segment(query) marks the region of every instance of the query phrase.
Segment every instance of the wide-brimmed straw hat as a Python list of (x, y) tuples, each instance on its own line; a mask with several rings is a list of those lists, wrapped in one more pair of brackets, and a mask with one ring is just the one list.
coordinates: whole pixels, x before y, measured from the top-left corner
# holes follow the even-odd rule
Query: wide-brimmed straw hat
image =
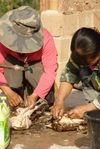
[(39, 50), (40, 50), (43, 45), (43, 34), (42, 30), (40, 17), (37, 11), (32, 8), (28, 6), (22, 6), (18, 8), (10, 11), (5, 14), (5, 15), (0, 18), (0, 42), (5, 46), (11, 50), (20, 53), (30, 53), (35, 52)]

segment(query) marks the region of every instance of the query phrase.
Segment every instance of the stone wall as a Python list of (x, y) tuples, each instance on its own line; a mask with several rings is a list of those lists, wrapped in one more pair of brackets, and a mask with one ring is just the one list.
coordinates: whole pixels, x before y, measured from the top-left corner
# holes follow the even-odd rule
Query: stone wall
[(40, 7), (41, 11), (49, 9), (56, 9), (62, 11), (62, 13), (66, 13), (66, 14), (70, 13), (74, 13), (76, 11), (81, 11), (95, 9), (99, 9), (100, 7), (100, 0), (40, 0)]
[[(41, 12), (41, 19), (44, 27), (48, 29), (50, 31), (54, 38), (55, 43), (57, 48), (58, 54), (58, 62), (59, 66), (57, 74), (56, 82), (59, 87), (59, 80), (61, 72), (69, 58), (70, 54), (70, 44), (72, 36), (75, 31), (81, 27), (95, 27), (99, 29), (100, 31), (100, 0), (78, 0), (45, 0), (46, 2), (48, 1), (48, 8), (45, 7), (44, 11)], [(47, 7), (47, 4), (46, 5)]]

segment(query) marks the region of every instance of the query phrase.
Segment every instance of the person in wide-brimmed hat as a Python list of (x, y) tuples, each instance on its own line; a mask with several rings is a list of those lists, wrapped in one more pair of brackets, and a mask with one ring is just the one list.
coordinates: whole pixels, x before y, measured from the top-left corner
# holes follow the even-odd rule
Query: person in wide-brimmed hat
[[(34, 106), (34, 103), (40, 98), (44, 99), (44, 98), (48, 100), (49, 104), (52, 105), (54, 100), (54, 87), (53, 89), (54, 81), (56, 76), (57, 64), (57, 50), (56, 50), (52, 35), (45, 29), (42, 26), (41, 22), (40, 17), (37, 11), (32, 8), (28, 6), (22, 6), (18, 8), (10, 11), (0, 18), (0, 88), (4, 93), (6, 95), (11, 106), (16, 106), (23, 100), (21, 99), (26, 97), (27, 105), (28, 106)], [(27, 93), (25, 97), (24, 90), (27, 90)]]

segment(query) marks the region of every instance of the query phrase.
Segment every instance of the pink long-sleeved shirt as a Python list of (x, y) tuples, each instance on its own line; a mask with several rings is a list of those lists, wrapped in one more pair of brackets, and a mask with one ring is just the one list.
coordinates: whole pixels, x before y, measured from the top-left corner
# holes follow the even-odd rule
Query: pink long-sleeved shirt
[[(2, 64), (4, 62), (5, 58), (7, 55), (8, 54), (12, 55), (14, 57), (23, 62), (25, 57), (27, 57), (29, 62), (32, 61), (40, 60), (42, 62), (44, 69), (44, 70), (43, 74), (42, 74), (37, 86), (34, 91), (34, 93), (38, 95), (39, 97), (43, 98), (47, 95), (53, 84), (56, 76), (57, 64), (57, 50), (56, 50), (53, 38), (49, 32), (45, 29), (43, 29), (44, 39), (44, 43), (42, 48), (38, 51), (33, 53), (27, 54), (26, 53), (24, 58), (19, 56), (18, 53), (14, 52), (7, 48), (3, 45), (0, 42), (0, 64)], [(7, 82), (4, 76), (3, 72), (4, 72), (3, 68), (0, 68), (0, 85), (7, 83)]]

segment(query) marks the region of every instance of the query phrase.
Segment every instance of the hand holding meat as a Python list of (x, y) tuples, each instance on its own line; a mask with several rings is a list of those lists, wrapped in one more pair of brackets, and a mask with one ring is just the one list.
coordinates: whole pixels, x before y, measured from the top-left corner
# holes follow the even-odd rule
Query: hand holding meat
[(34, 93), (29, 96), (27, 96), (27, 100), (25, 104), (27, 104), (25, 105), (31, 108), (33, 108), (37, 99), (37, 95), (35, 95)]
[(95, 105), (92, 103), (88, 103), (90, 104), (86, 104), (79, 106), (78, 106), (68, 112), (68, 116), (71, 118), (81, 118), (79, 119), (83, 118), (85, 112), (88, 111), (96, 109)]
[(63, 100), (61, 103), (60, 101), (58, 102), (55, 101), (55, 102), (52, 108), (51, 109), (52, 114), (55, 119), (59, 119), (63, 116), (64, 110), (64, 105)]
[(6, 86), (2, 86), (0, 87), (7, 97), (8, 101), (11, 107), (12, 105), (12, 107), (15, 106), (16, 106), (20, 104), (23, 100), (20, 95), (19, 95), (10, 88), (11, 87)]

